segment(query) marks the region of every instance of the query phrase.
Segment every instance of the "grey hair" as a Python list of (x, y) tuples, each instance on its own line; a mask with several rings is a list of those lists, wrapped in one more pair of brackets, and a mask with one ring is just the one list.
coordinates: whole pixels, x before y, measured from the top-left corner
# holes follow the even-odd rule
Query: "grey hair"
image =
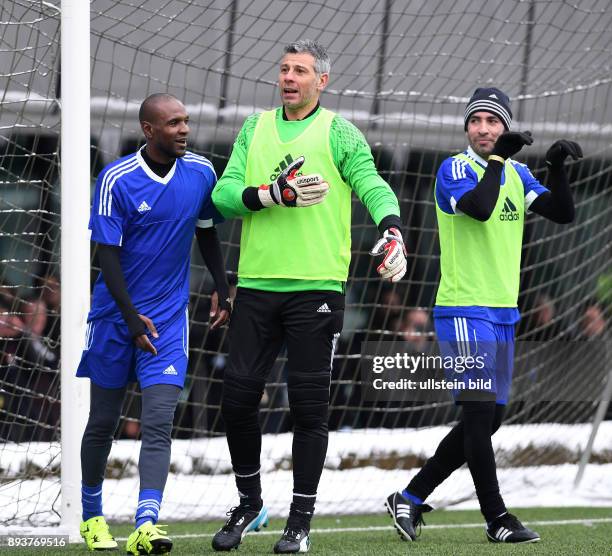
[(314, 59), (314, 68), (317, 74), (330, 73), (331, 65), (330, 58), (325, 47), (316, 41), (308, 39), (302, 39), (288, 44), (284, 49), (284, 54), (292, 54), (307, 53), (312, 55)]

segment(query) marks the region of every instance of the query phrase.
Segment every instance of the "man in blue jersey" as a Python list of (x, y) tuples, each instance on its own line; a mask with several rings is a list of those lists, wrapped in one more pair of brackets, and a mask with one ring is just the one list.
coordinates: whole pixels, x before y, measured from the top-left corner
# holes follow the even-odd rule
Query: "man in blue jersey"
[[(464, 122), (469, 146), (467, 150), (445, 160), (438, 171), (435, 187), (435, 197), (441, 253), (441, 279), (433, 314), (442, 356), (454, 358), (457, 364), (450, 378), (463, 386), (454, 392), (455, 400), (461, 407), (461, 418), (439, 445), (436, 451), (403, 491), (392, 493), (386, 500), (387, 508), (401, 537), (408, 541), (416, 539), (416, 526), (422, 522), (422, 512), (432, 510), (423, 501), (454, 471), (466, 463), (471, 474), (482, 513), (487, 524), (487, 537), (490, 542), (525, 543), (540, 541), (539, 535), (522, 525), (518, 519), (508, 512), (500, 493), (491, 436), (500, 426), (510, 390), (514, 348), (514, 327), (520, 316), (517, 308), (522, 240), (525, 212), (531, 211), (558, 223), (571, 223), (574, 217), (574, 205), (564, 162), (568, 156), (576, 160), (582, 157), (581, 147), (573, 141), (558, 140), (548, 149), (546, 156), (549, 189), (540, 184), (525, 165), (511, 159), (523, 146), (533, 144), (531, 133), (510, 131), (512, 115), (508, 96), (497, 88), (478, 88), (465, 109)], [(479, 355), (484, 364), (469, 371), (458, 365)], [(481, 386), (470, 389), (470, 380), (482, 378)]]
[(220, 326), (228, 320), (231, 308), (220, 245), (214, 225), (223, 220), (212, 205), (211, 194), (216, 182), (213, 166), (206, 158), (187, 151), (188, 117), (182, 102), (169, 94), (153, 94), (141, 104), (139, 118), (147, 144), (137, 152), (108, 165), (98, 177), (89, 225), (92, 241), (97, 243), (101, 272), (95, 284), (84, 349), (77, 376), (91, 378), (90, 413), (81, 448), (83, 518), (81, 534), (90, 550), (109, 550), (117, 547), (102, 513), (102, 483), (113, 436), (119, 422), (123, 400), (128, 382), (138, 380), (142, 393), (142, 443), (139, 462), (140, 492), (135, 519), (136, 529), (128, 539), (126, 552), (136, 554), (160, 554), (171, 550), (173, 544), (157, 520), (169, 468), (172, 423), (180, 391), (184, 385), (188, 358), (188, 310), (190, 253), (194, 232), (204, 260), (214, 279), (220, 301), (211, 311), (214, 315), (211, 327)]

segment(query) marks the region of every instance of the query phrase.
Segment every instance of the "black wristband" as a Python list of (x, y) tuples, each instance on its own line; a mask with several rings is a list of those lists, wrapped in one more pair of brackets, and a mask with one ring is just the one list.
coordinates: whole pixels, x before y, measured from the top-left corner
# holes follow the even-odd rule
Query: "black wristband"
[(248, 186), (243, 190), (242, 197), (242, 201), (246, 208), (252, 211), (258, 211), (264, 208), (264, 206), (261, 202), (259, 198), (258, 191), (258, 187)]
[(386, 230), (391, 227), (395, 227), (401, 231), (401, 220), (399, 216), (392, 214), (384, 217), (380, 222), (377, 227), (381, 235)]

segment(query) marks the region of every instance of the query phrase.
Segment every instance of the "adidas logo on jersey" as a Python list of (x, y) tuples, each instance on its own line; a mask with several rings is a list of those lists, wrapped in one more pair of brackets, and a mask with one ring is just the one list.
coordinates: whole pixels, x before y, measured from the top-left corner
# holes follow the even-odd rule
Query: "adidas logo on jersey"
[(324, 313), (330, 313), (331, 311), (331, 310), (326, 302), (317, 309), (317, 312)]
[(177, 371), (176, 370), (173, 365), (171, 365), (165, 369), (162, 374), (167, 375), (178, 375)]
[(151, 207), (145, 202), (147, 201), (143, 201), (138, 208), (138, 212), (141, 213), (143, 213), (151, 210)]
[(278, 165), (274, 168), (273, 172), (270, 177), (270, 181), (274, 181), (282, 171), (286, 169), (293, 161), (291, 154), (287, 154), (284, 159), (280, 161)]
[(519, 220), (519, 214), (516, 207), (508, 197), (505, 198), (503, 209), (502, 207), (501, 213), (499, 217), (501, 221), (512, 221)]

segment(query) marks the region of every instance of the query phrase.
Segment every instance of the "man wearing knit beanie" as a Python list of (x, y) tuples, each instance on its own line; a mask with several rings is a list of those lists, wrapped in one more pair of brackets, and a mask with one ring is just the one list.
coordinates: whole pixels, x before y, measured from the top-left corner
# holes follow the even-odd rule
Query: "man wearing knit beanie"
[(469, 101), (464, 114), (464, 130), (467, 131), (467, 124), (472, 114), (480, 111), (484, 111), (495, 115), (501, 122), (507, 132), (510, 128), (512, 117), (512, 113), (508, 96), (497, 88), (477, 88)]
[[(513, 366), (514, 328), (520, 317), (517, 305), (523, 228), (525, 215), (528, 210), (561, 224), (573, 222), (574, 206), (564, 162), (568, 156), (575, 160), (582, 157), (581, 147), (573, 141), (558, 140), (547, 150), (548, 188), (539, 183), (527, 167), (510, 158), (535, 140), (529, 132), (511, 131), (512, 113), (509, 97), (496, 87), (475, 89), (464, 111), (464, 127), (469, 145), (466, 150), (445, 160), (438, 171), (434, 191), (440, 243), (441, 279), (433, 312), (436, 331), (442, 357), (455, 360), (455, 369), (450, 370), (446, 380), (458, 381), (462, 387), (452, 392), (455, 400), (461, 408), (461, 419), (440, 443), (434, 454), (403, 490), (391, 494), (386, 501), (387, 508), (401, 537), (408, 541), (416, 539), (415, 529), (422, 521), (422, 513), (432, 509), (423, 502), (435, 489), (466, 461), (473, 480), (480, 507), (487, 524), (486, 536), (490, 542), (527, 543), (540, 541), (539, 535), (527, 528), (507, 510), (499, 490), (491, 436), (501, 425), (504, 409), (509, 397)], [(467, 367), (466, 358), (484, 355), (482, 368)]]

